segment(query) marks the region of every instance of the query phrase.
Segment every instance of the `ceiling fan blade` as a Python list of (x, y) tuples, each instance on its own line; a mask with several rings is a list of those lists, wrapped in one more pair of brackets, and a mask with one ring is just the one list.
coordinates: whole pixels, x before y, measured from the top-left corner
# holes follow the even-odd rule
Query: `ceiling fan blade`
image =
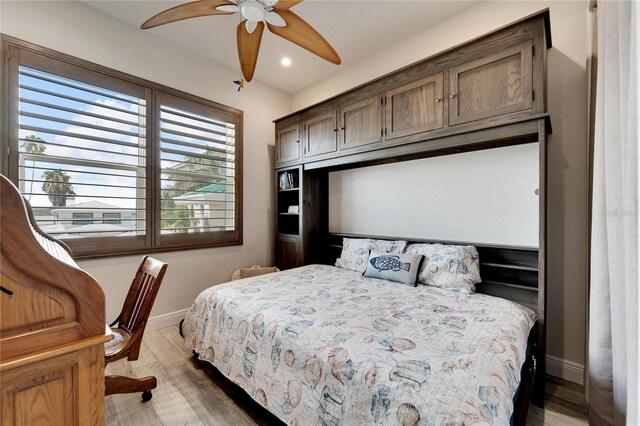
[(240, 10), (238, 6), (234, 4), (230, 5), (224, 5), (218, 6), (215, 8), (219, 11), (225, 12), (234, 13), (238, 12)]
[(258, 22), (255, 30), (251, 33), (248, 32), (244, 20), (237, 26), (237, 44), (240, 64), (244, 78), (248, 83), (253, 77), (258, 57), (261, 41), (265, 26), (263, 22)]
[(271, 32), (311, 52), (324, 59), (337, 65), (341, 64), (341, 60), (338, 54), (328, 42), (312, 27), (307, 22), (291, 11), (287, 10), (279, 10), (278, 14), (283, 18), (286, 23), (286, 27), (279, 27), (267, 23), (267, 26)]
[(304, 0), (281, 0), (276, 3), (276, 4), (272, 6), (274, 10), (275, 9), (279, 11), (285, 10), (289, 10), (292, 7), (302, 2)]
[(166, 10), (152, 17), (141, 25), (141, 29), (149, 29), (161, 25), (186, 19), (203, 16), (218, 15), (227, 15), (233, 13), (216, 9), (219, 6), (235, 6), (235, 3), (223, 0), (200, 0), (180, 5)]

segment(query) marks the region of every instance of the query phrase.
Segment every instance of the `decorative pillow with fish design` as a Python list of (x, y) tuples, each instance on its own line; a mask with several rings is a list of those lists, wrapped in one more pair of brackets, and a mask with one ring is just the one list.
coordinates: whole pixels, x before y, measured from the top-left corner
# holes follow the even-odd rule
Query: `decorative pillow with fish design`
[(480, 283), (479, 258), (477, 249), (473, 246), (464, 246), (420, 243), (422, 244), (412, 244), (407, 247), (406, 252), (414, 254), (422, 254), (425, 258), (420, 268), (418, 283), (429, 285), (463, 293), (470, 294), (475, 291), (475, 284)]
[(371, 251), (363, 277), (383, 279), (397, 282), (411, 286), (416, 286), (416, 281), (419, 270), (420, 263), (423, 257), (423, 254), (396, 254)]
[(369, 253), (372, 251), (392, 253), (402, 253), (407, 244), (407, 241), (392, 241), (372, 239), (361, 239), (343, 238), (343, 246), (341, 256), (336, 261), (335, 266), (345, 269), (356, 271), (362, 273), (366, 270)]

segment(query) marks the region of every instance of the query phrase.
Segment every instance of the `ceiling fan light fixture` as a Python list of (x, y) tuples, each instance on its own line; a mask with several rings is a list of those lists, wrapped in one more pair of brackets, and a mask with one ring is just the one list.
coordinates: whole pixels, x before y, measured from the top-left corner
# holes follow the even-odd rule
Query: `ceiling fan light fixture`
[(242, 16), (249, 21), (256, 22), (260, 22), (265, 20), (267, 13), (265, 6), (260, 2), (256, 0), (246, 0), (239, 5)]

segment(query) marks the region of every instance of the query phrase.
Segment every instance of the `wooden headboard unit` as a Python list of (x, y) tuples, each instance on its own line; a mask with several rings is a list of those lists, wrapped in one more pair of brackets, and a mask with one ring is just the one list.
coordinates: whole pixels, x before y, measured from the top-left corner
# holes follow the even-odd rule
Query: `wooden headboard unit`
[(538, 286), (538, 249), (529, 247), (506, 246), (465, 242), (443, 241), (400, 237), (363, 235), (336, 233), (329, 233), (327, 239), (326, 258), (322, 259), (323, 263), (333, 265), (341, 253), (343, 238), (369, 238), (389, 240), (405, 240), (411, 243), (437, 243), (461, 245), (473, 245), (479, 250), (480, 272), (483, 282), (477, 286), (475, 291), (509, 299), (524, 305), (537, 312), (538, 308), (538, 293), (545, 291)]

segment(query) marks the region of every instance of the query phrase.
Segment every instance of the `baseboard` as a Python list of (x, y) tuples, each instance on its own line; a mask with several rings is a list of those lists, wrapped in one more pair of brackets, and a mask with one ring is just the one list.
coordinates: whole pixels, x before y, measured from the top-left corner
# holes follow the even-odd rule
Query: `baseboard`
[(152, 317), (148, 320), (145, 330), (145, 332), (149, 332), (174, 325), (178, 324), (185, 316), (188, 309), (183, 309), (178, 311), (177, 311)]
[(546, 373), (551, 376), (557, 377), (580, 385), (584, 385), (584, 365), (549, 355), (546, 355)]

